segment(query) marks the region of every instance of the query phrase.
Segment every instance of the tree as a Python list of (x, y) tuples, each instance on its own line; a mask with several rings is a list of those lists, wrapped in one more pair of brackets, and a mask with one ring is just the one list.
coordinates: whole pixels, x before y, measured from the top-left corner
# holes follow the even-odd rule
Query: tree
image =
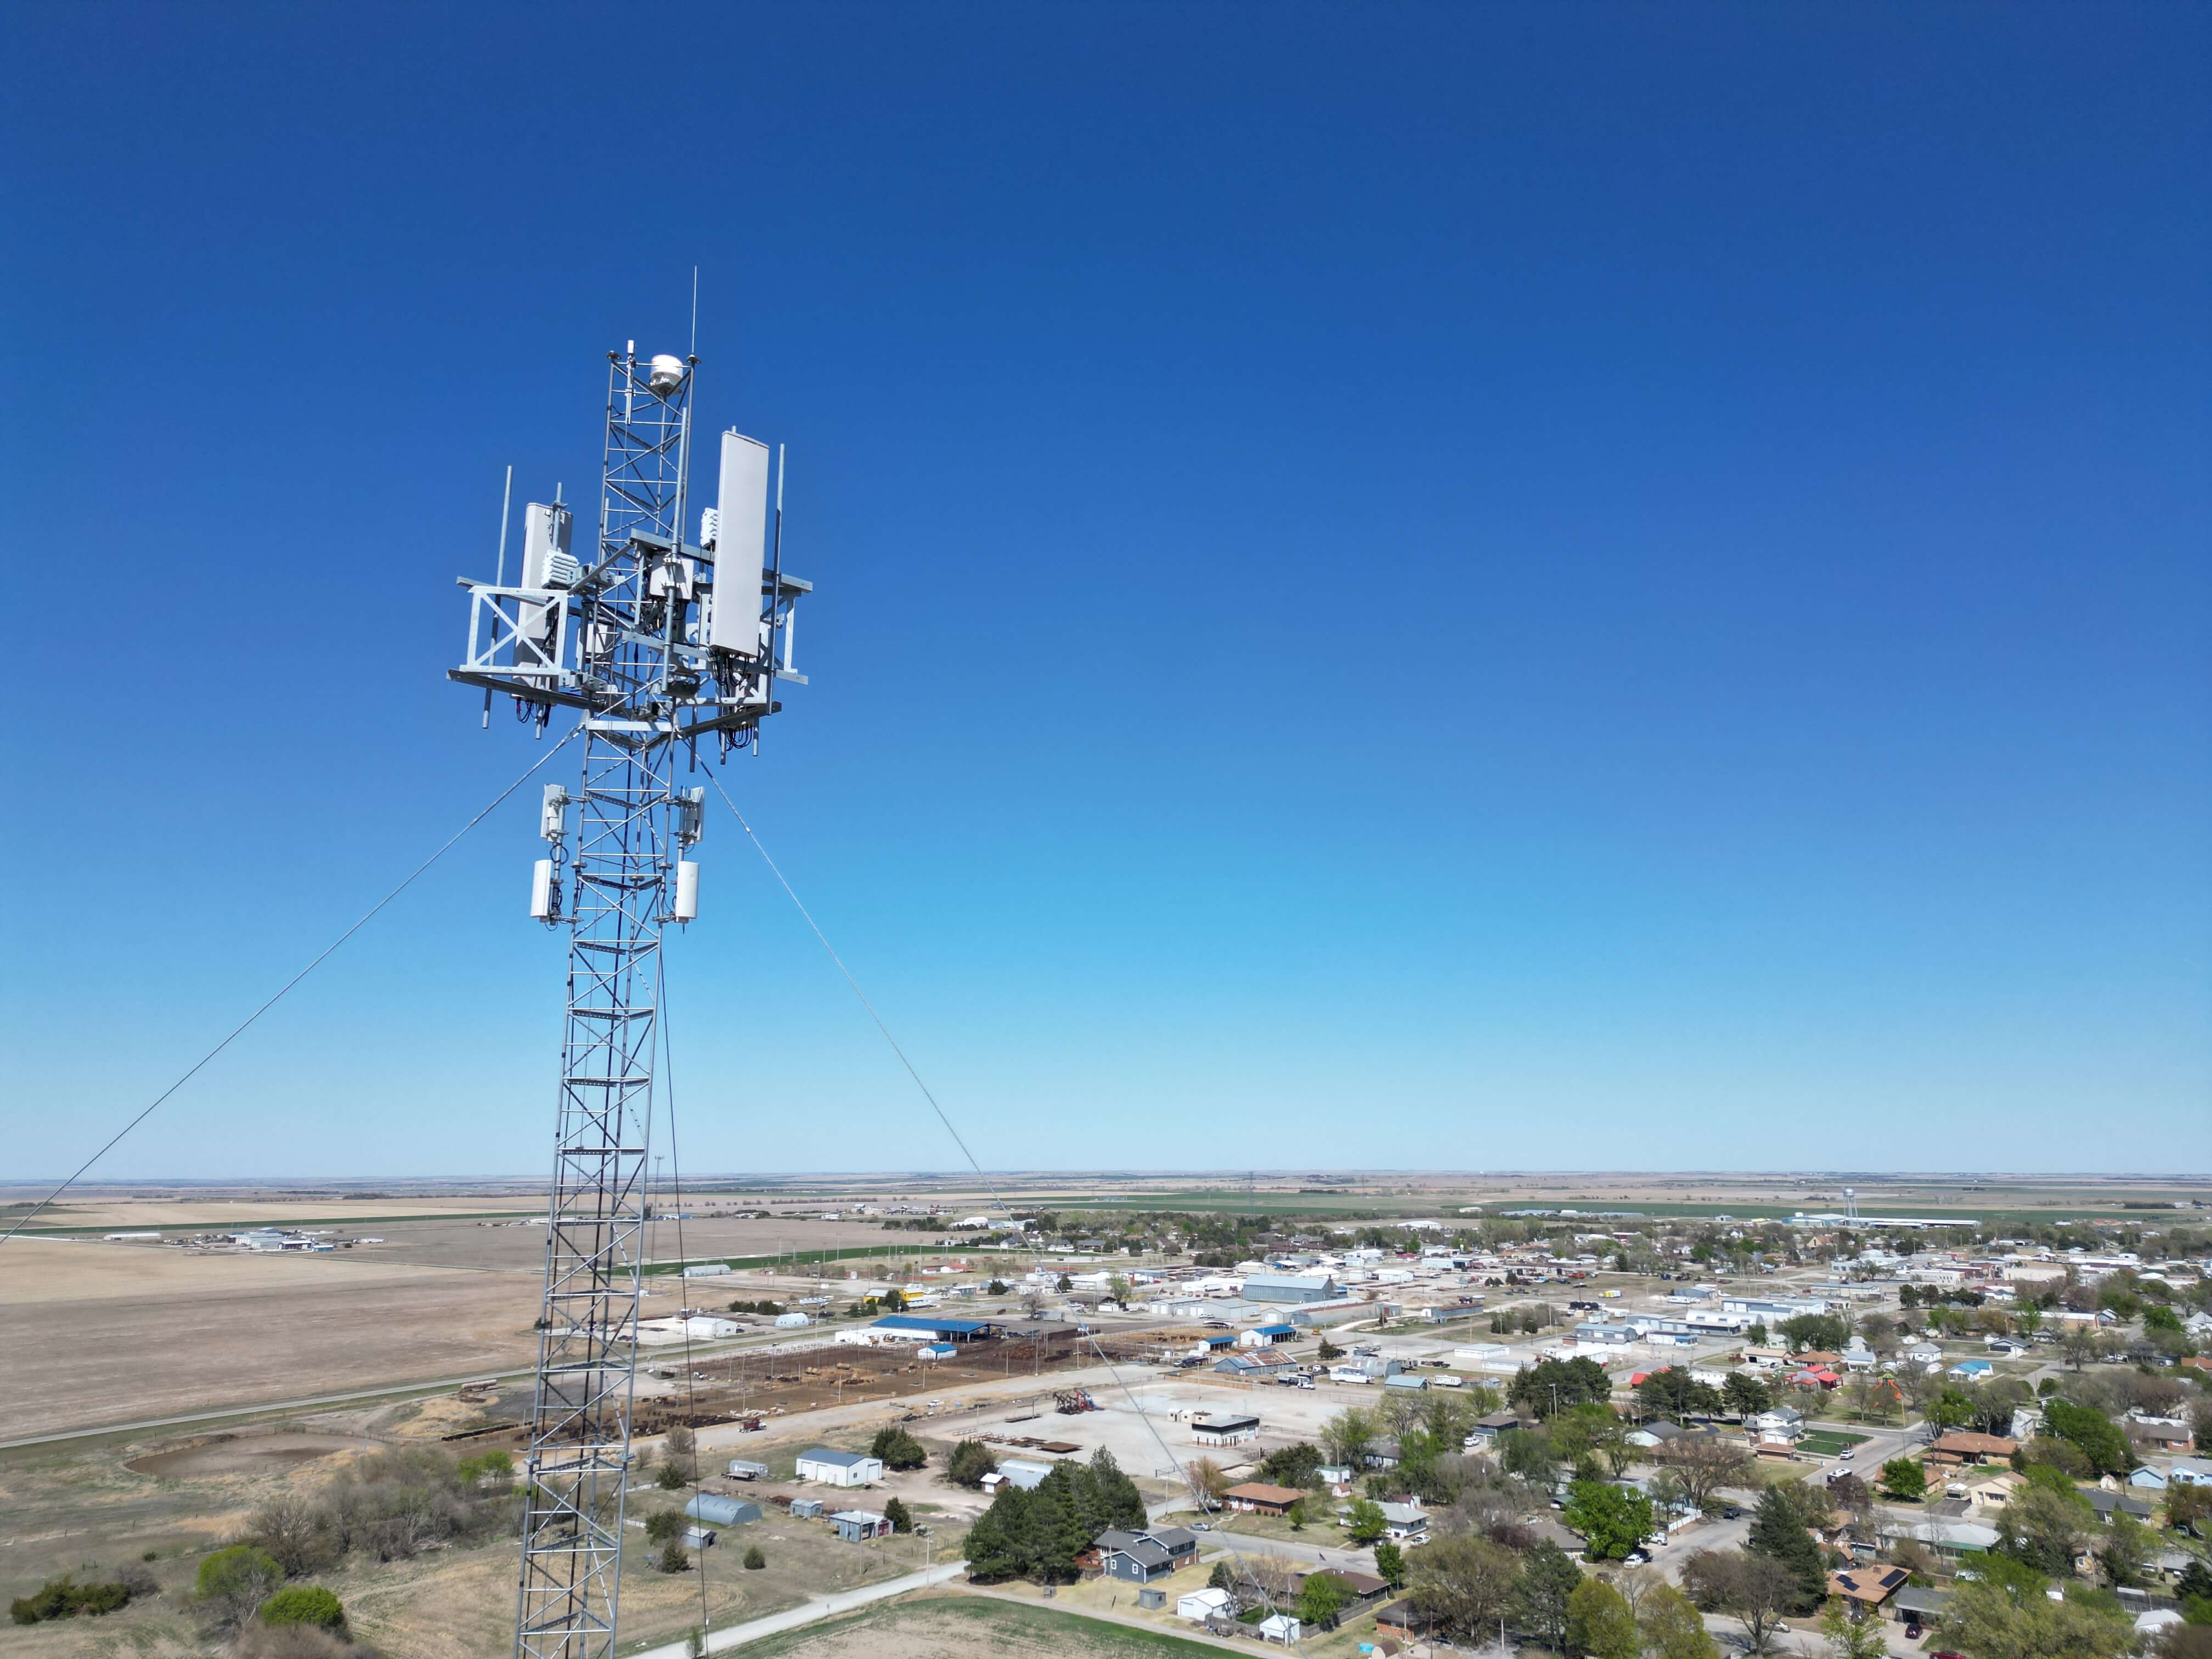
[(1907, 1456), (1887, 1461), (1881, 1467), (1880, 1486), (1885, 1495), (1899, 1502), (1918, 1503), (1924, 1499), (1928, 1488), (1928, 1478), (1924, 1467), (1917, 1461)]
[(1796, 1572), (1779, 1560), (1747, 1551), (1715, 1552), (1700, 1550), (1685, 1564), (1682, 1575), (1685, 1589), (1699, 1608), (1729, 1613), (1742, 1624), (1750, 1653), (1761, 1655), (1770, 1650), (1775, 1632), (1802, 1597), (1802, 1584)]
[(1557, 1479), (1560, 1462), (1548, 1435), (1540, 1430), (1511, 1430), (1499, 1436), (1497, 1442), (1500, 1462), (1508, 1472), (1535, 1486), (1548, 1486)]
[(681, 1510), (670, 1509), (655, 1511), (646, 1518), (644, 1528), (648, 1542), (662, 1544), (680, 1537), (688, 1528), (690, 1522)]
[(681, 1491), (691, 1483), (675, 1462), (663, 1462), (655, 1474), (655, 1484), (663, 1491)]
[(324, 1506), (302, 1497), (284, 1496), (271, 1500), (255, 1512), (249, 1525), (250, 1540), (276, 1561), (287, 1577), (297, 1577), (335, 1563), (339, 1554)]
[(1583, 1578), (1579, 1568), (1559, 1545), (1545, 1538), (1526, 1553), (1515, 1600), (1521, 1624), (1543, 1644), (1559, 1651), (1565, 1644), (1568, 1601)]
[(1998, 1517), (1999, 1551), (2043, 1574), (2061, 1577), (2072, 1572), (2075, 1557), (2095, 1519), (2092, 1507), (2071, 1489), (2062, 1491), (2036, 1481), (2016, 1492)]
[(2096, 1556), (2108, 1585), (2115, 1587), (2138, 1587), (2143, 1583), (2151, 1553), (2148, 1530), (2132, 1517), (2116, 1510), (2106, 1530)]
[(1646, 1585), (1636, 1602), (1636, 1617), (1644, 1646), (1650, 1650), (1656, 1659), (1720, 1659), (1719, 1649), (1694, 1606), (1681, 1592), (1661, 1578)]
[(1073, 1289), (1072, 1278), (1065, 1273), (1059, 1276), (1055, 1285), (1056, 1292), (1066, 1294)]
[(903, 1428), (894, 1425), (878, 1430), (871, 1442), (870, 1455), (881, 1460), (888, 1470), (904, 1471), (923, 1467), (927, 1460), (927, 1452), (921, 1442)]
[(757, 1545), (749, 1546), (743, 1559), (743, 1567), (747, 1570), (761, 1570), (766, 1568), (767, 1561), (764, 1553)]
[(1948, 1431), (1964, 1427), (1974, 1420), (1975, 1413), (1972, 1403), (1964, 1392), (1954, 1387), (1945, 1387), (1934, 1401), (1930, 1401), (1924, 1409), (1925, 1419), (1933, 1426)]
[(1333, 1628), (1331, 1622), (1343, 1608), (1358, 1600), (1347, 1582), (1336, 1575), (1324, 1571), (1309, 1574), (1303, 1583), (1298, 1601), (1298, 1617), (1303, 1622), (1323, 1628)]
[(913, 1518), (910, 1510), (899, 1497), (893, 1496), (886, 1502), (883, 1513), (895, 1534), (905, 1534), (913, 1531)]
[(2132, 1645), (2132, 1622), (2124, 1613), (2087, 1601), (2052, 1600), (2039, 1591), (2026, 1593), (2018, 1586), (1986, 1577), (1958, 1581), (1938, 1629), (1945, 1645), (1977, 1659), (2118, 1659)]
[(678, 1474), (678, 1486), (695, 1484), (698, 1475), (696, 1435), (689, 1426), (678, 1425), (669, 1429), (665, 1438), (663, 1468), (674, 1468)]
[(1753, 1347), (1765, 1347), (1770, 1346), (1771, 1340), (1769, 1329), (1764, 1322), (1755, 1322), (1747, 1329), (1746, 1337), (1747, 1345)]
[(1662, 1445), (1653, 1453), (1653, 1460), (1678, 1480), (1686, 1500), (1701, 1510), (1723, 1487), (1737, 1485), (1749, 1477), (1753, 1467), (1749, 1456), (1735, 1445), (1715, 1437), (1684, 1436)]
[(261, 1623), (270, 1626), (305, 1625), (334, 1632), (342, 1630), (345, 1622), (343, 1607), (336, 1595), (325, 1588), (314, 1585), (297, 1585), (278, 1589), (262, 1603), (257, 1616)]
[(659, 1571), (665, 1574), (680, 1573), (690, 1570), (690, 1561), (684, 1544), (679, 1540), (672, 1540), (664, 1547), (655, 1564)]
[(1331, 1341), (1325, 1333), (1321, 1338), (1316, 1357), (1322, 1361), (1328, 1361), (1340, 1358), (1344, 1351)]
[(195, 1578), (195, 1597), (226, 1624), (243, 1624), (283, 1581), (283, 1568), (272, 1556), (252, 1546), (240, 1544), (217, 1551), (202, 1560)]
[(1566, 1523), (1586, 1538), (1586, 1554), (1593, 1560), (1623, 1560), (1652, 1531), (1653, 1512), (1650, 1498), (1602, 1482), (1578, 1481), (1572, 1486), (1563, 1513)]
[(1577, 1358), (1571, 1359), (1547, 1359), (1517, 1372), (1508, 1389), (1507, 1401), (1540, 1420), (1582, 1403), (1609, 1401), (1612, 1384), (1603, 1367), (1595, 1359)]
[(1720, 1393), (1709, 1385), (1692, 1379), (1687, 1371), (1677, 1367), (1667, 1367), (1649, 1373), (1636, 1389), (1638, 1402), (1650, 1415), (1681, 1420), (1694, 1415), (1711, 1415), (1720, 1412), (1723, 1403)]
[(1572, 1650), (1595, 1659), (1638, 1659), (1643, 1643), (1635, 1617), (1622, 1595), (1602, 1578), (1587, 1578), (1568, 1596), (1566, 1645)]
[(1353, 1543), (1363, 1546), (1373, 1543), (1383, 1536), (1388, 1527), (1381, 1506), (1370, 1499), (1362, 1498), (1352, 1500), (1347, 1517), (1347, 1535)]
[(2045, 1425), (2052, 1434), (2075, 1446), (2087, 1459), (2093, 1474), (2124, 1475), (2136, 1467), (2138, 1460), (2124, 1431), (2102, 1412), (2054, 1397), (2046, 1402), (2044, 1408)]
[(1741, 1419), (1746, 1419), (1771, 1409), (1773, 1401), (1771, 1390), (1764, 1380), (1745, 1372), (1731, 1372), (1723, 1385), (1722, 1392), (1725, 1405)]
[(1219, 1466), (1211, 1459), (1200, 1457), (1186, 1467), (1190, 1484), (1198, 1491), (1208, 1509), (1218, 1508), (1224, 1494), (1232, 1483)]
[(1483, 1536), (1456, 1534), (1437, 1539), (1419, 1550), (1407, 1566), (1401, 1562), (1413, 1598), (1428, 1614), (1449, 1629), (1462, 1632), (1475, 1632), (1494, 1623), (1510, 1606), (1519, 1576), (1519, 1564), (1510, 1551)]
[[(2177, 1530), (2199, 1536), (2201, 1525), (2208, 1515), (2212, 1515), (2212, 1486), (2175, 1482), (2169, 1485), (2163, 1500), (2167, 1524)], [(2212, 1598), (2212, 1586), (2209, 1584), (2204, 1595)]]
[(1311, 1486), (1324, 1459), (1319, 1449), (1310, 1443), (1301, 1442), (1273, 1450), (1261, 1459), (1256, 1469), (1259, 1480), (1295, 1489)]
[(971, 1489), (980, 1489), (984, 1477), (996, 1471), (997, 1462), (995, 1455), (988, 1447), (975, 1440), (963, 1440), (956, 1444), (947, 1462), (945, 1474), (954, 1484)]
[(1788, 1612), (1802, 1613), (1817, 1607), (1826, 1593), (1826, 1572), (1817, 1545), (1806, 1527), (1792, 1495), (1774, 1486), (1762, 1496), (1747, 1538), (1745, 1551), (1777, 1562), (1790, 1572), (1798, 1589), (1788, 1603)]
[(1878, 1615), (1859, 1618), (1846, 1611), (1840, 1599), (1829, 1603), (1824, 1613), (1821, 1626), (1830, 1659), (1887, 1659), (1887, 1649)]
[(1325, 1423), (1321, 1431), (1321, 1443), (1331, 1462), (1358, 1471), (1363, 1467), (1364, 1456), (1378, 1437), (1378, 1425), (1372, 1413), (1356, 1407), (1340, 1411)]
[(1394, 1590), (1403, 1587), (1407, 1581), (1407, 1570), (1403, 1551), (1398, 1544), (1387, 1539), (1376, 1544), (1374, 1553), (1376, 1575), (1383, 1579)]
[(1838, 1352), (1850, 1342), (1849, 1321), (1841, 1315), (1824, 1314), (1800, 1314), (1784, 1321), (1779, 1328), (1783, 1338), (1793, 1352), (1809, 1350)]

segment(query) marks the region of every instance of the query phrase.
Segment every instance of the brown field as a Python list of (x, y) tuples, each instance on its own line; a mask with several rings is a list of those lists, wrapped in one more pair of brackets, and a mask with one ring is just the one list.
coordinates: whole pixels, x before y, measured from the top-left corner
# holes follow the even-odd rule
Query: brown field
[(9, 1339), (0, 1346), (0, 1396), (8, 1399), (10, 1438), (523, 1366), (532, 1363), (539, 1283), (535, 1273), (454, 1272), (356, 1255), (204, 1255), (162, 1248), (19, 1239), (7, 1245), (0, 1291)]

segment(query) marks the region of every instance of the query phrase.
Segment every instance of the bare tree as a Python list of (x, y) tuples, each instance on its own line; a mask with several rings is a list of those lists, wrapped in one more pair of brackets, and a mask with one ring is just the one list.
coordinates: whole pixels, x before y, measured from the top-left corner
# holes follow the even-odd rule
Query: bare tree
[(1425, 1611), (1457, 1632), (1478, 1632), (1492, 1625), (1510, 1607), (1520, 1573), (1519, 1561), (1512, 1552), (1485, 1537), (1462, 1534), (1437, 1539), (1422, 1549), (1411, 1560), (1409, 1586), (1413, 1597)]
[(1748, 1476), (1751, 1469), (1750, 1457), (1736, 1446), (1716, 1437), (1683, 1436), (1654, 1450), (1654, 1462), (1676, 1475), (1688, 1500), (1701, 1509), (1722, 1488), (1740, 1483)]
[(1742, 1624), (1749, 1652), (1756, 1656), (1771, 1650), (1776, 1632), (1802, 1590), (1796, 1576), (1789, 1567), (1773, 1559), (1741, 1551), (1718, 1552), (1700, 1550), (1685, 1564), (1682, 1575), (1685, 1589), (1701, 1609), (1727, 1613)]

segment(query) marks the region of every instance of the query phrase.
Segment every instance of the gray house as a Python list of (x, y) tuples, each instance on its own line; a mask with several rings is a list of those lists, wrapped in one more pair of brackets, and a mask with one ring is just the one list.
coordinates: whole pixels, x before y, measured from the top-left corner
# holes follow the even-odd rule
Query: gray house
[(1096, 1541), (1102, 1571), (1109, 1576), (1141, 1584), (1170, 1574), (1195, 1559), (1198, 1541), (1192, 1532), (1180, 1528), (1139, 1534), (1112, 1529), (1100, 1534)]

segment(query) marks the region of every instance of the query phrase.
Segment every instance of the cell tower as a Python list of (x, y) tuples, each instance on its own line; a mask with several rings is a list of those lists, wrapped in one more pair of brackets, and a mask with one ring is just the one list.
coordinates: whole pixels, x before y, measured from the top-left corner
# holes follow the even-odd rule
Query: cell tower
[(553, 851), (534, 868), (530, 915), (568, 934), (567, 1000), (536, 1385), (524, 1471), (517, 1659), (611, 1659), (615, 1648), (660, 988), (662, 928), (697, 915), (698, 866), (685, 856), (702, 836), (705, 787), (679, 786), (678, 775), (757, 744), (759, 721), (777, 711), (776, 682), (792, 679), (792, 608), (811, 586), (781, 572), (781, 462), (771, 537), (768, 447), (731, 430), (721, 436), (719, 501), (686, 543), (695, 357), (637, 357), (634, 343), (610, 361), (598, 538), (585, 558), (571, 551), (572, 512), (560, 500), (526, 507), (522, 570), (514, 584), (471, 582), (468, 655), (449, 678), (513, 697), (516, 716), (544, 732), (557, 708), (578, 711), (582, 744), (578, 785), (546, 787), (540, 832)]

